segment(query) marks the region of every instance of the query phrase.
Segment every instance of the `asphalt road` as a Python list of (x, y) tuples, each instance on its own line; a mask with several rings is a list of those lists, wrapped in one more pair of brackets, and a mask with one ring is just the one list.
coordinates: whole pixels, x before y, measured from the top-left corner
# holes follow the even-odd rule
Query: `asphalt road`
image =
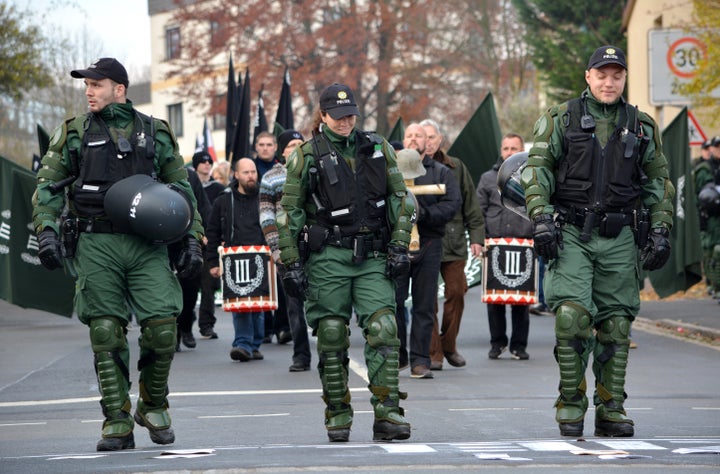
[[(628, 374), (626, 409), (636, 424), (635, 437), (624, 439), (594, 438), (592, 408), (588, 412), (583, 439), (560, 437), (555, 421), (553, 405), (557, 391), (557, 368), (552, 355), (554, 317), (531, 316), (529, 361), (511, 360), (506, 352), (499, 360), (488, 360), (489, 340), (485, 308), (478, 287), (468, 293), (458, 349), (469, 362), (465, 368), (446, 367), (431, 380), (410, 379), (408, 370), (401, 373), (401, 389), (410, 395), (403, 405), (413, 428), (410, 440), (390, 443), (372, 443), (372, 415), (362, 353), (362, 338), (358, 328), (352, 328), (350, 385), (356, 417), (349, 443), (328, 443), (323, 424), (323, 409), (315, 355), (310, 372), (289, 373), (291, 347), (273, 343), (261, 347), (266, 360), (246, 363), (232, 362), (229, 357), (232, 330), (231, 317), (218, 309), (218, 340), (198, 340), (197, 348), (176, 354), (170, 381), (170, 401), (176, 440), (172, 446), (153, 445), (144, 428), (135, 427), (135, 450), (111, 453), (96, 453), (102, 418), (86, 327), (77, 321), (0, 303), (0, 473), (266, 472), (496, 472), (511, 468), (540, 473), (560, 472), (720, 472), (720, 347), (675, 337), (646, 323), (635, 326), (632, 337), (639, 347), (631, 352)], [(642, 319), (689, 319), (715, 326), (719, 307), (710, 299), (684, 302), (654, 302), (642, 305)], [(133, 402), (137, 397), (137, 326), (129, 331)], [(588, 370), (589, 386), (594, 380)]]

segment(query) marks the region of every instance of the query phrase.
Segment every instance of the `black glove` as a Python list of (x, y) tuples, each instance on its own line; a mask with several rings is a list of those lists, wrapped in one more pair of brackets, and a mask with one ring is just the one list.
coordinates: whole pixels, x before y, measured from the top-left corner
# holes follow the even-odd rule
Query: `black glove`
[(301, 263), (296, 262), (285, 266), (282, 279), (285, 291), (290, 296), (301, 300), (305, 299), (308, 286), (308, 281)]
[(410, 270), (410, 262), (407, 249), (399, 246), (392, 245), (388, 247), (386, 265), (385, 270), (385, 274), (388, 279), (393, 280), (406, 276)]
[(42, 230), (38, 236), (38, 244), (39, 246), (38, 255), (42, 265), (50, 271), (63, 266), (61, 245), (56, 232), (49, 227)]
[(188, 279), (194, 277), (201, 270), (203, 263), (203, 256), (201, 244), (198, 240), (190, 236), (186, 236), (183, 240), (182, 246), (175, 263), (178, 278)]
[(552, 215), (546, 214), (540, 214), (533, 219), (534, 223), (533, 237), (535, 250), (538, 255), (547, 261), (558, 257), (558, 248), (563, 249), (563, 243), (562, 232), (558, 225), (554, 222)]
[(669, 240), (669, 231), (664, 228), (653, 228), (650, 233), (646, 247), (641, 252), (641, 259), (643, 262), (642, 268), (649, 271), (661, 269), (667, 261), (670, 255), (671, 247)]

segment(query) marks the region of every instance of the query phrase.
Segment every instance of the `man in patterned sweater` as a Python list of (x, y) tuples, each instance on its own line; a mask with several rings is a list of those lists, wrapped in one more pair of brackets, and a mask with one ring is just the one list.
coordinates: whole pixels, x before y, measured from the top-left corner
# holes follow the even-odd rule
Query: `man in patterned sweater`
[[(287, 172), (284, 164), (278, 162), (262, 177), (259, 193), (259, 213), (260, 223), (267, 243), (271, 249), (273, 258), (281, 275), (283, 270), (278, 242), (279, 238), (276, 223), (276, 216), (282, 209), (280, 202), (282, 197)], [(287, 311), (293, 343), (292, 365), (288, 368), (290, 372), (300, 372), (309, 370), (311, 358), (303, 301), (286, 294), (282, 288), (282, 278), (278, 278), (278, 284), (281, 294), (278, 311)], [(304, 141), (303, 136), (295, 130), (287, 130), (278, 137), (278, 143), (282, 156), (286, 159), (295, 148)]]

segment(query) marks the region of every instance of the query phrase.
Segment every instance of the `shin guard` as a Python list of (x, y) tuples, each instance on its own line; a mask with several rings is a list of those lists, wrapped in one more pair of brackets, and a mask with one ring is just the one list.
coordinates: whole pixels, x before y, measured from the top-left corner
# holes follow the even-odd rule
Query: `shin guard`
[(174, 435), (170, 429), (171, 419), (168, 410), (169, 404), (167, 399), (168, 391), (168, 380), (172, 361), (175, 353), (176, 335), (176, 323), (175, 318), (166, 318), (146, 321), (142, 327), (139, 341), (141, 350), (138, 365), (140, 373), (140, 397), (135, 415), (135, 419), (139, 424), (148, 428), (153, 442), (160, 444), (168, 444), (174, 441)]
[(630, 436), (634, 435), (633, 421), (627, 417), (623, 405), (627, 396), (624, 390), (629, 348), (630, 319), (626, 317), (616, 316), (603, 321), (597, 332), (597, 344), (594, 352), (593, 369), (596, 380), (596, 388), (594, 396), (594, 402), (596, 406), (596, 436)]
[(559, 366), (560, 373), (559, 396), (555, 404), (556, 410), (556, 420), (560, 425), (561, 434), (569, 436), (577, 436), (582, 435), (584, 417), (588, 404), (586, 393), (585, 371), (587, 367), (589, 355), (592, 350), (590, 315), (585, 309), (577, 305), (565, 303), (556, 310), (556, 343), (554, 354)]
[(126, 336), (125, 324), (115, 317), (92, 318), (89, 323), (91, 347), (94, 353), (94, 364), (101, 396), (100, 402), (105, 419), (102, 430), (102, 438), (122, 438), (131, 436), (134, 424), (130, 415), (131, 404), (128, 392), (130, 387), (128, 366), (129, 362), (129, 353)]
[(330, 441), (348, 441), (349, 432), (353, 419), (353, 411), (350, 403), (351, 397), (347, 386), (348, 376), (348, 366), (349, 330), (344, 319), (337, 317), (330, 317), (319, 320), (317, 334), (317, 347), (319, 358), (318, 369), (323, 389), (323, 399), (326, 403), (325, 418), (325, 423)]
[(365, 354), (366, 364), (368, 368), (369, 388), (372, 394), (371, 400), (374, 410), (375, 419), (373, 428), (375, 440), (407, 439), (410, 435), (410, 424), (404, 417), (404, 411), (399, 405), (399, 399), (406, 399), (406, 394), (399, 391), (399, 372), (398, 351), (400, 344), (397, 334), (396, 322), (394, 313), (389, 310), (381, 310), (370, 317), (363, 333), (366, 339)]

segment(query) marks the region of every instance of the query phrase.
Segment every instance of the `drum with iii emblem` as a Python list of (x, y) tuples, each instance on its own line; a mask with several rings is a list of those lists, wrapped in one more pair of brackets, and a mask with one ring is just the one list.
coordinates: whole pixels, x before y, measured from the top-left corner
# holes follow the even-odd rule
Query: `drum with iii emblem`
[(482, 301), (486, 303), (497, 304), (529, 305), (537, 303), (537, 291), (538, 283), (537, 260), (534, 253), (532, 239), (516, 238), (487, 238), (485, 242), (485, 254), (483, 264), (483, 290)]
[(257, 312), (278, 309), (276, 269), (268, 246), (236, 246), (219, 248), (223, 302), (223, 310), (231, 312)]

